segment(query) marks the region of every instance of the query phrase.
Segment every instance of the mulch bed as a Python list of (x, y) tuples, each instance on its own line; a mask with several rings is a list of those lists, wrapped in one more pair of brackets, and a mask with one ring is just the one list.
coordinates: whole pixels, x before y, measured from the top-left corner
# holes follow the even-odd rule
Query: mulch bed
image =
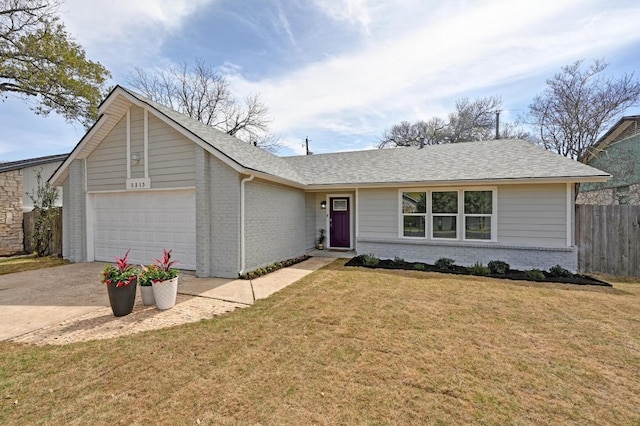
[[(562, 277), (554, 276), (543, 270), (544, 279), (533, 279), (527, 276), (525, 271), (517, 270), (511, 270), (507, 273), (503, 274), (485, 274), (481, 275), (473, 274), (468, 268), (460, 266), (454, 265), (448, 269), (444, 270), (432, 265), (419, 262), (397, 262), (391, 259), (380, 259), (377, 265), (369, 265), (363, 264), (362, 257), (358, 256), (348, 261), (344, 266), (354, 266), (375, 269), (386, 269), (407, 270), (423, 272), (433, 272), (464, 275), (474, 275), (500, 279), (505, 279), (525, 281), (560, 283), (583, 285), (594, 285), (599, 286), (612, 287), (611, 284), (583, 274), (574, 274), (568, 277)], [(422, 265), (417, 268), (416, 265)]]

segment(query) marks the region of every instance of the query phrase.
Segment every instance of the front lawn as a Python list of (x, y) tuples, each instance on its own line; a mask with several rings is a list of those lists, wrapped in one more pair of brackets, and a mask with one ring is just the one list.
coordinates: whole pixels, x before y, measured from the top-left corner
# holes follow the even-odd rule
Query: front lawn
[(414, 424), (639, 424), (640, 416), (640, 282), (613, 282), (614, 288), (516, 282), (481, 277), (343, 267), (340, 260), (250, 308), (207, 321), (117, 339), (53, 347), (37, 347), (0, 343), (0, 424), (12, 424)]
[(0, 259), (0, 275), (31, 270), (53, 267), (69, 263), (68, 261), (58, 257), (37, 257), (34, 255), (30, 256), (5, 258)]

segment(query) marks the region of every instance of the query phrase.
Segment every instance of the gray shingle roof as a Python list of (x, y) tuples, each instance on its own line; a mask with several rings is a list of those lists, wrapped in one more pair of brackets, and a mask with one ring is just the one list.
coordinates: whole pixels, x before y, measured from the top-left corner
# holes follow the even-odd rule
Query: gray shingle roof
[(164, 106), (130, 90), (123, 88), (127, 93), (151, 107), (244, 168), (305, 185), (329, 185), (386, 184), (413, 182), (429, 182), (501, 180), (538, 178), (567, 180), (600, 177), (609, 177), (607, 173), (565, 157), (555, 154), (522, 140), (497, 140), (417, 147), (347, 152), (288, 157), (279, 157), (247, 143), (242, 142), (223, 132)]
[(319, 185), (426, 182), (498, 180), (537, 178), (548, 179), (564, 179), (597, 177), (607, 177), (607, 173), (543, 149), (528, 142), (520, 140), (492, 140), (486, 141), (427, 146), (421, 149), (417, 147), (361, 151), (303, 156), (285, 157), (286, 161), (302, 175), (306, 184)]
[(303, 180), (296, 172), (283, 158), (274, 155), (262, 149), (241, 141), (226, 133), (164, 106), (130, 90), (122, 88), (128, 93), (140, 101), (145, 103), (175, 122), (194, 135), (243, 167), (252, 170), (258, 171), (302, 184)]
[(24, 168), (33, 167), (54, 162), (64, 161), (68, 154), (59, 154), (57, 155), (52, 155), (22, 160), (10, 162), (0, 163), (0, 173)]

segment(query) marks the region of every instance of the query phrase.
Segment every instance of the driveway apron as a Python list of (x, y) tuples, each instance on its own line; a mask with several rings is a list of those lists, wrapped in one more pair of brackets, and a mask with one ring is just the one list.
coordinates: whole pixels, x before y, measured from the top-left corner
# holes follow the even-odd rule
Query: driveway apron
[(92, 262), (66, 265), (49, 268), (3, 275), (0, 275), (0, 341), (21, 335), (104, 307), (109, 305), (107, 293), (99, 279), (99, 274), (104, 264)]

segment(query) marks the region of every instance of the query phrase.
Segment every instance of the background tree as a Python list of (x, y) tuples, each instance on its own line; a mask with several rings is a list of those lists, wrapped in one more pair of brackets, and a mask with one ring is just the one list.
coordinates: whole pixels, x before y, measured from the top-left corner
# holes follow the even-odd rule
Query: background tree
[(455, 103), (456, 110), (449, 114), (447, 121), (435, 116), (427, 121), (419, 121), (412, 123), (405, 121), (395, 125), (385, 131), (378, 142), (378, 148), (410, 146), (433, 145), (437, 144), (462, 142), (491, 139), (495, 136), (495, 112), (500, 109), (502, 101), (499, 97), (492, 96), (478, 99), (472, 101), (467, 98), (461, 98)]
[(197, 59), (192, 67), (185, 63), (168, 69), (151, 72), (137, 68), (126, 77), (126, 82), (147, 97), (206, 124), (217, 128), (244, 141), (269, 150), (274, 150), (279, 146), (277, 137), (269, 132), (270, 119), (267, 106), (262, 102), (258, 94), (250, 94), (241, 102), (236, 99), (226, 78), (202, 60)]
[(37, 101), (32, 109), (36, 114), (47, 115), (53, 110), (69, 121), (78, 120), (88, 127), (97, 117), (97, 108), (103, 96), (102, 89), (110, 74), (101, 64), (87, 60), (81, 46), (72, 40), (57, 16), (58, 3), (54, 0), (0, 0), (0, 95), (14, 94), (28, 101), (32, 99)]
[(31, 239), (33, 246), (36, 250), (37, 256), (40, 257), (50, 254), (49, 249), (52, 237), (52, 228), (55, 220), (59, 213), (59, 209), (56, 208), (55, 204), (59, 196), (59, 192), (58, 188), (51, 185), (47, 181), (43, 181), (41, 174), (43, 169), (34, 169), (37, 183), (36, 189), (34, 193), (27, 193), (33, 203), (36, 214), (36, 219), (33, 232)]
[(584, 61), (580, 60), (561, 68), (561, 72), (546, 81), (547, 87), (541, 94), (535, 97), (529, 108), (529, 122), (533, 125), (540, 143), (548, 150), (581, 161), (585, 160), (589, 149), (593, 147), (602, 131), (611, 126), (616, 119), (628, 108), (638, 105), (640, 98), (640, 84), (633, 74), (625, 74), (618, 78), (607, 77), (602, 74), (609, 64), (601, 60), (595, 60), (592, 65), (585, 69), (581, 66)]

